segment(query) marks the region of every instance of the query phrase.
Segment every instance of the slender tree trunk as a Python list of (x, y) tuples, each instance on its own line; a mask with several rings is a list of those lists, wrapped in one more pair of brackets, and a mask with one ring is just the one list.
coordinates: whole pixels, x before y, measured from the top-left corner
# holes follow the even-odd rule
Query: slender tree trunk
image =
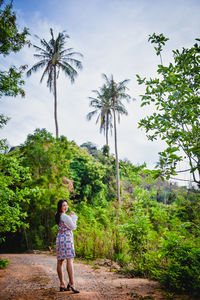
[(55, 123), (56, 133), (56, 137), (57, 139), (59, 135), (58, 132), (58, 128), (57, 113), (57, 97), (56, 82), (56, 66), (54, 66), (54, 115)]
[(108, 147), (108, 115), (106, 115), (106, 144)]
[(117, 194), (118, 202), (120, 202), (120, 185), (119, 168), (118, 154), (117, 147), (117, 136), (116, 119), (115, 102), (115, 97), (113, 100), (113, 107), (114, 123), (114, 130), (115, 146), (115, 151), (116, 163), (117, 179)]
[(163, 63), (161, 53), (160, 56), (161, 64), (163, 67)]

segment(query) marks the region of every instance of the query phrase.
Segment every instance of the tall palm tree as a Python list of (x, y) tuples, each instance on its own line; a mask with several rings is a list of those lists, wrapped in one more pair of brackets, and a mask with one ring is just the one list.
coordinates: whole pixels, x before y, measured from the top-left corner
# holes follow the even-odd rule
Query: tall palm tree
[(114, 129), (115, 151), (116, 164), (117, 176), (117, 193), (118, 201), (120, 201), (120, 190), (119, 167), (118, 155), (117, 142), (117, 135), (116, 114), (118, 118), (118, 122), (120, 122), (120, 115), (127, 115), (128, 113), (125, 107), (122, 102), (123, 98), (129, 101), (132, 98), (125, 92), (129, 89), (125, 85), (130, 81), (127, 79), (118, 83), (114, 82), (113, 75), (111, 75), (110, 79), (104, 74), (102, 75), (106, 82), (100, 89), (100, 91), (95, 90), (94, 92), (98, 95), (96, 98), (89, 97), (90, 101), (90, 105), (96, 109), (87, 115), (88, 120), (92, 120), (90, 119), (99, 112), (99, 114), (97, 118), (96, 123), (100, 120), (100, 132), (104, 131), (106, 135), (106, 143), (108, 146), (108, 129), (112, 132), (113, 124), (114, 119)]
[(40, 82), (42, 82), (45, 76), (47, 76), (47, 87), (49, 87), (50, 91), (54, 93), (54, 115), (56, 131), (56, 137), (58, 137), (58, 132), (57, 109), (57, 80), (59, 76), (59, 71), (62, 70), (66, 76), (70, 79), (72, 84), (74, 82), (75, 78), (78, 74), (76, 69), (82, 69), (82, 64), (79, 60), (73, 57), (82, 56), (82, 54), (73, 51), (73, 48), (64, 49), (66, 42), (69, 37), (64, 31), (58, 34), (58, 35), (55, 39), (54, 36), (53, 30), (54, 29), (50, 28), (50, 32), (51, 38), (48, 43), (45, 39), (40, 39), (40, 44), (43, 46), (41, 47), (34, 45), (33, 46), (39, 54), (33, 54), (40, 61), (36, 63), (28, 70), (27, 74), (28, 78), (32, 73), (32, 72), (36, 72), (41, 69), (44, 69)]
[(105, 85), (99, 89), (101, 91), (95, 90), (92, 91), (98, 96), (96, 98), (92, 97), (89, 97), (90, 101), (89, 105), (95, 109), (87, 114), (87, 119), (90, 120), (94, 115), (98, 114), (96, 121), (96, 125), (100, 120), (100, 133), (104, 132), (104, 134), (106, 137), (106, 144), (108, 147), (108, 136), (109, 128), (111, 133), (112, 133), (113, 124), (112, 123), (112, 116), (111, 103), (110, 98), (106, 96), (107, 90)]
[(113, 75), (111, 75), (110, 79), (104, 74), (102, 75), (106, 82), (107, 94), (111, 101), (111, 105), (113, 114), (114, 122), (114, 131), (115, 151), (116, 166), (117, 176), (117, 196), (119, 203), (120, 201), (120, 187), (119, 166), (118, 156), (117, 137), (117, 133), (116, 116), (117, 113), (118, 117), (118, 123), (120, 120), (120, 115), (124, 114), (127, 115), (128, 113), (125, 107), (122, 102), (123, 98), (124, 99), (128, 101), (128, 103), (131, 98), (126, 92), (128, 89), (126, 86), (129, 81), (128, 79), (125, 80), (118, 83), (117, 84), (114, 80)]

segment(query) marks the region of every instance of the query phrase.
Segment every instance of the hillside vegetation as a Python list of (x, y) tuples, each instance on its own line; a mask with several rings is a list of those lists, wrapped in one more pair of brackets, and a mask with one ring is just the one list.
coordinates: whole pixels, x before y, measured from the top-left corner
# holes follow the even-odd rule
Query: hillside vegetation
[[(159, 281), (170, 290), (196, 295), (200, 294), (200, 279), (199, 275), (200, 263), (200, 240), (199, 236), (200, 210), (200, 200), (199, 193), (194, 189), (190, 190), (172, 185), (154, 178), (155, 172), (147, 169), (145, 165), (135, 166), (129, 161), (120, 161), (121, 197), (121, 202), (117, 202), (115, 158), (109, 155), (106, 146), (101, 150), (95, 150), (88, 152), (87, 148), (81, 148), (72, 141), (68, 141), (66, 137), (54, 138), (44, 129), (37, 129), (34, 134), (29, 134), (24, 144), (17, 147), (7, 154), (1, 154), (0, 177), (2, 202), (1, 211), (1, 234), (1, 238), (5, 238), (2, 249), (11, 251), (11, 242), (13, 251), (24, 251), (28, 249), (55, 249), (55, 240), (57, 229), (55, 224), (54, 217), (58, 200), (64, 198), (69, 202), (71, 210), (75, 211), (79, 216), (77, 229), (74, 233), (77, 256), (86, 259), (106, 258), (119, 263), (123, 271), (131, 275), (151, 278)], [(13, 226), (13, 218), (18, 219)], [(7, 233), (18, 230), (15, 234)]]

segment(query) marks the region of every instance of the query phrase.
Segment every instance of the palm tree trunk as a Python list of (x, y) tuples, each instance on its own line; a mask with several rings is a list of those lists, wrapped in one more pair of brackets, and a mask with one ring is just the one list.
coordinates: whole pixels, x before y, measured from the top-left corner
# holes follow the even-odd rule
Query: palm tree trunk
[(117, 179), (117, 194), (118, 202), (120, 202), (120, 185), (119, 168), (118, 154), (117, 147), (117, 136), (116, 119), (115, 103), (115, 99), (113, 99), (113, 107), (114, 123), (114, 130), (115, 146), (115, 151), (116, 163)]
[(57, 97), (56, 82), (56, 66), (54, 66), (54, 117), (55, 121), (56, 133), (56, 137), (57, 139), (59, 135), (58, 134), (58, 129), (57, 114)]
[(106, 144), (108, 147), (108, 124), (109, 126), (108, 121), (108, 113), (106, 116)]

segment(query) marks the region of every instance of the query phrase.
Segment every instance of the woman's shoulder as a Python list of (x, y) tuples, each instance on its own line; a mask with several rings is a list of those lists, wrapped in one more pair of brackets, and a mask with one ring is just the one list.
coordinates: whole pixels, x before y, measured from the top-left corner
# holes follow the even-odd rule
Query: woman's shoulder
[(67, 215), (64, 213), (62, 213), (60, 217), (60, 220), (64, 222), (76, 222), (78, 218), (79, 217), (75, 214), (74, 214), (70, 216), (71, 215)]
[(64, 213), (62, 213), (60, 217), (60, 220), (68, 220), (70, 217)]

